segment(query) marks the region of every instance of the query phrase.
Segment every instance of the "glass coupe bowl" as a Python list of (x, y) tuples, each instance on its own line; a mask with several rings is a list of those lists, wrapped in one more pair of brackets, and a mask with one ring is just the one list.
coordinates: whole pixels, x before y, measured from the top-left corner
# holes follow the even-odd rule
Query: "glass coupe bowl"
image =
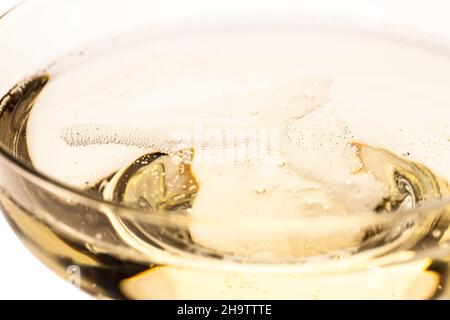
[(98, 298), (139, 299), (449, 299), (450, 211), (448, 180), (450, 176), (450, 50), (447, 1), (401, 1), (221, 1), (43, 1), (24, 1), (0, 17), (0, 168), (0, 201), (7, 220), (29, 250), (56, 273)]

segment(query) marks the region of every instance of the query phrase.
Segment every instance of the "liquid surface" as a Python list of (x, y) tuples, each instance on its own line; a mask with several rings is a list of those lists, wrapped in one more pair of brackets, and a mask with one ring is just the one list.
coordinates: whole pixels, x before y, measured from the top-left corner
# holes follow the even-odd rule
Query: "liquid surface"
[[(94, 234), (93, 239), (124, 245), (151, 258), (149, 264), (132, 262), (117, 252), (109, 252), (91, 244), (73, 252), (58, 243), (60, 236), (67, 245), (68, 239), (51, 228), (36, 225), (8, 199), (3, 200), (12, 221), (21, 234), (31, 233), (36, 237), (26, 245), (50, 265), (59, 265), (46, 256), (47, 248), (35, 248), (45, 234), (52, 234), (56, 255), (66, 254), (79, 264), (90, 265), (92, 278), (84, 286), (86, 290), (116, 297), (138, 298), (185, 297), (190, 286), (208, 280), (215, 285), (193, 295), (199, 298), (218, 297), (291, 297), (278, 286), (297, 280), (305, 290), (293, 293), (292, 298), (333, 297), (349, 276), (323, 276), (327, 281), (321, 285), (313, 278), (286, 273), (272, 283), (266, 276), (245, 273), (237, 280), (233, 276), (213, 273), (206, 278), (198, 271), (167, 265), (159, 257), (160, 251), (188, 253), (213, 259), (251, 263), (307, 262), (315, 258), (348, 257), (368, 252), (382, 255), (438, 246), (445, 242), (448, 225), (446, 212), (401, 216), (402, 212), (448, 198), (450, 143), (447, 123), (450, 94), (445, 88), (450, 82), (450, 61), (441, 55), (404, 43), (361, 33), (346, 33), (325, 29), (293, 28), (226, 30), (168, 37), (158, 41), (136, 42), (131, 39), (87, 48), (18, 84), (0, 102), (0, 129), (4, 134), (3, 143), (18, 157), (45, 175), (95, 197), (152, 214), (157, 211), (191, 217), (195, 222), (210, 218), (216, 223), (206, 226), (198, 223), (158, 225), (123, 218), (105, 207), (100, 218), (77, 208), (72, 209), (92, 223), (80, 230)], [(375, 296), (429, 298), (445, 291), (447, 263), (427, 258), (405, 266), (405, 277), (397, 280), (392, 269), (383, 270), (395, 290), (373, 292), (364, 284), (366, 272), (352, 277), (353, 291)], [(368, 218), (382, 215), (394, 218), (384, 225), (344, 228), (329, 222), (356, 216)], [(226, 227), (228, 220), (276, 221), (287, 228), (264, 230)], [(289, 228), (290, 220), (320, 218), (321, 227), (310, 231)], [(111, 256), (111, 263), (99, 260), (99, 254)], [(242, 282), (250, 281), (249, 289), (242, 289)], [(53, 214), (54, 203), (45, 208)], [(412, 288), (412, 281), (424, 283)], [(34, 201), (45, 201), (34, 194)]]

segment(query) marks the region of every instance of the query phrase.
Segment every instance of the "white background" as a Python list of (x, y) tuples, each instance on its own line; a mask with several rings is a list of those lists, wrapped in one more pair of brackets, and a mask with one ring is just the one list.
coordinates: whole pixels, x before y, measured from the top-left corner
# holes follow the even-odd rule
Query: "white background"
[[(87, 295), (56, 276), (29, 253), (14, 234), (0, 213), (0, 299), (90, 299)], [(345, 0), (318, 0), (309, 2), (315, 10), (344, 13), (348, 15), (357, 15), (361, 17), (375, 19), (381, 15), (384, 20), (396, 23), (411, 25), (417, 28), (434, 32), (449, 37), (450, 33), (450, 20), (448, 16), (450, 9), (450, 1), (446, 0), (375, 0), (371, 1)], [(22, 0), (0, 0), (0, 14), (17, 3)], [(239, 0), (246, 5), (264, 6), (269, 2), (262, 0)], [(271, 5), (276, 5), (277, 1), (271, 1)], [(281, 4), (284, 0), (279, 0)], [(296, 3), (304, 3), (300, 1)]]

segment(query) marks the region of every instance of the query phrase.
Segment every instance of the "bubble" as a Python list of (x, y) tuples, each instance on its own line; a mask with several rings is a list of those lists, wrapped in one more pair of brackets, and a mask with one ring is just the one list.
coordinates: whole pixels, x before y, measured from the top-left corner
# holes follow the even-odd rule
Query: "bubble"
[(263, 187), (260, 187), (256, 189), (256, 191), (258, 194), (262, 194), (266, 193), (267, 190)]
[(304, 96), (307, 100), (311, 100), (315, 98), (314, 97), (313, 93), (311, 89), (308, 88), (304, 90)]
[(174, 148), (170, 145), (170, 141), (162, 128), (143, 128), (128, 126), (100, 124), (96, 123), (82, 123), (64, 127), (60, 133), (60, 137), (64, 140), (66, 144), (72, 147), (84, 147), (92, 145), (99, 145), (116, 144), (148, 149), (149, 148), (156, 149), (162, 152), (168, 152)]
[(406, 157), (410, 156), (410, 153), (408, 152), (404, 152), (403, 151), (402, 156)]
[(437, 229), (432, 232), (432, 236), (435, 238), (439, 238), (442, 234), (443, 233), (439, 230)]
[(95, 239), (98, 240), (102, 240), (103, 236), (101, 233), (96, 233), (95, 235)]

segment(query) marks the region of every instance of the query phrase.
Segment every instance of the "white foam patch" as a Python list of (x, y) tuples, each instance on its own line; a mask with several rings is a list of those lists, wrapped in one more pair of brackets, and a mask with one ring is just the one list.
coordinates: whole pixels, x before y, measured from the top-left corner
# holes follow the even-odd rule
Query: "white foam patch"
[[(263, 94), (255, 103), (258, 113), (251, 118), (253, 127), (259, 128), (275, 124), (280, 131), (277, 158), (271, 172), (264, 161), (254, 162), (246, 157), (245, 161), (220, 163), (199, 161), (210, 150), (206, 147), (199, 150), (194, 156), (193, 169), (201, 187), (200, 191), (194, 202), (191, 214), (195, 217), (212, 217), (226, 220), (230, 217), (287, 220), (304, 216), (321, 216), (325, 213), (336, 215), (360, 214), (370, 212), (387, 191), (369, 174), (354, 174), (362, 165), (351, 142), (353, 137), (346, 123), (335, 114), (329, 105), (331, 81), (326, 76), (292, 81), (271, 92)], [(284, 233), (277, 233), (265, 235), (242, 233), (242, 230), (231, 230), (213, 226), (207, 228), (193, 224), (190, 229), (191, 235), (195, 241), (212, 248), (245, 256), (269, 252), (277, 256), (289, 256), (328, 252), (343, 245), (350, 245), (356, 238), (354, 234), (349, 234), (330, 244), (319, 239), (315, 244), (323, 243), (317, 247), (308, 249), (301, 235)]]

